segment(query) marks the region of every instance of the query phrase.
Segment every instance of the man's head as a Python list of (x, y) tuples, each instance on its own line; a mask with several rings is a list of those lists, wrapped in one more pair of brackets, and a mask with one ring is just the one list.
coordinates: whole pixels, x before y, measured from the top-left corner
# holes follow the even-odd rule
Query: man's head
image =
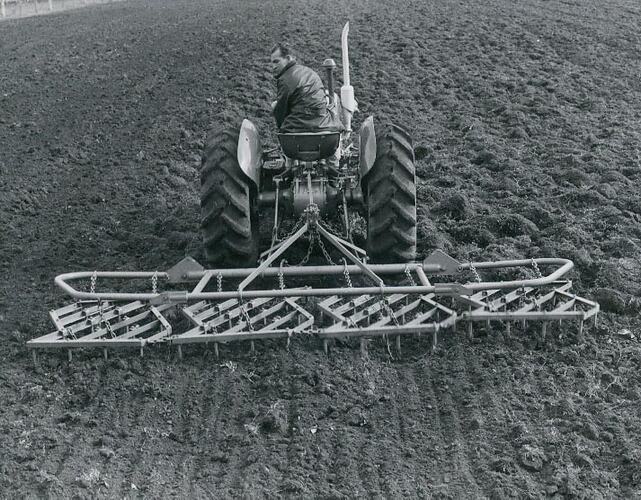
[(290, 48), (286, 44), (279, 43), (273, 47), (271, 52), (270, 58), (270, 62), (272, 67), (272, 71), (274, 75), (279, 75), (285, 68), (290, 62), (296, 60)]

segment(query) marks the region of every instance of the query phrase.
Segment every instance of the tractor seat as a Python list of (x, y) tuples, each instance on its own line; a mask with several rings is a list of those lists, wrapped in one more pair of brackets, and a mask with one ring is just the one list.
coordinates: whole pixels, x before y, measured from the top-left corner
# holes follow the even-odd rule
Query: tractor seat
[(278, 134), (278, 138), (282, 149), (286, 157), (297, 160), (304, 161), (314, 161), (328, 158), (336, 152), (340, 142), (340, 132), (335, 132), (284, 133)]

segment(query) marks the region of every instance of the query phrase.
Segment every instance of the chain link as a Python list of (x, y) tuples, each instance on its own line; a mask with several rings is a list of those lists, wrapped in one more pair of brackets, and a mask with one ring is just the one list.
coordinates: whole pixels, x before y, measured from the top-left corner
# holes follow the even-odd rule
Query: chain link
[(334, 262), (326, 249), (322, 240), (319, 236), (317, 240), (323, 254), (326, 260), (332, 265), (336, 265)]
[(282, 290), (286, 289), (285, 288), (285, 284), (283, 272), (283, 267), (287, 262), (284, 258), (280, 263), (278, 276), (279, 288)]
[(346, 283), (348, 287), (348, 288), (352, 288), (353, 286), (349, 272), (347, 262), (345, 258), (343, 258), (344, 267), (343, 274), (345, 278)]
[(90, 293), (93, 294), (95, 293), (95, 290), (97, 278), (97, 271), (94, 271), (91, 277), (90, 284)]
[(536, 274), (537, 278), (542, 278), (543, 276), (539, 268), (537, 263), (534, 258), (531, 258), (531, 264)]
[(217, 290), (218, 292), (222, 292), (222, 285), (223, 277), (221, 272), (219, 270), (219, 272), (217, 276)]
[(157, 286), (158, 276), (157, 278), (158, 273), (159, 272), (155, 271), (151, 279), (152, 285), (152, 293), (155, 294), (157, 293)]
[(411, 286), (416, 286), (416, 283), (414, 279), (408, 266), (406, 264), (404, 272)]
[(278, 228), (273, 228), (276, 230), (275, 235), (275, 242), (285, 241), (295, 234), (294, 233), (300, 229), (304, 223), (305, 218), (306, 214), (304, 212), (292, 227), (288, 234), (282, 238), (278, 238)]
[(382, 293), (382, 289), (381, 292), (381, 298), (380, 302), (382, 306), (381, 312), (384, 309), (387, 314), (392, 320), (395, 326), (399, 327), (400, 325), (396, 316), (391, 307), (387, 298)]
[(110, 320), (103, 320), (106, 328), (110, 336), (113, 338), (116, 336), (109, 321)]
[(251, 322), (251, 320), (249, 316), (241, 299), (239, 302), (239, 306), (244, 319), (246, 322), (250, 332), (254, 332), (254, 328)]
[(108, 320), (104, 318), (103, 304), (100, 300), (98, 304), (98, 309), (100, 320), (99, 326), (100, 325), (104, 325), (107, 331), (112, 338), (114, 338), (115, 334)]
[(481, 282), (481, 278), (476, 268), (471, 261), (469, 263), (471, 272), (473, 273), (474, 277), (475, 280), (479, 283)]
[(309, 243), (306, 255), (303, 258), (298, 264), (299, 266), (302, 265), (306, 264), (309, 260), (313, 248), (314, 242), (316, 238), (316, 231), (312, 230), (311, 230), (309, 234)]

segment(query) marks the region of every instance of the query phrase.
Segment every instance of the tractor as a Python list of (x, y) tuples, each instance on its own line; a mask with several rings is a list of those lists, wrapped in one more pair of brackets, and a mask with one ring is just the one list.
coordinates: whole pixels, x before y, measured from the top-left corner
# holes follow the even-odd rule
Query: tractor
[[(537, 258), (491, 262), (460, 262), (437, 249), (421, 262), (416, 260), (416, 184), (412, 138), (403, 128), (367, 117), (356, 134), (350, 126), (357, 105), (350, 82), (347, 47), (348, 23), (342, 33), (343, 85), (339, 97), (333, 93), (333, 60), (325, 60), (329, 104), (338, 107), (344, 127), (344, 132), (278, 134), (278, 146), (263, 149), (257, 127), (247, 119), (238, 125), (218, 127), (210, 136), (203, 155), (201, 174), (201, 201), (204, 254), (212, 267), (207, 268), (188, 256), (166, 271), (85, 271), (60, 274), (54, 281), (74, 302), (49, 312), (56, 331), (27, 342), (37, 363), (36, 349), (65, 348), (71, 360), (72, 349), (89, 347), (112, 348), (140, 348), (163, 343), (175, 345), (181, 358), (183, 344), (212, 343), (217, 357), (220, 346), (237, 341), (249, 341), (252, 351), (256, 340), (285, 339), (287, 347), (293, 338), (311, 335), (322, 340), (325, 353), (333, 339), (359, 338), (361, 350), (366, 355), (369, 340), (383, 338), (390, 354), (388, 339), (394, 336), (399, 356), (402, 336), (430, 335), (433, 350), (440, 335), (455, 336), (457, 324), (465, 323), (468, 338), (473, 336), (473, 323), (482, 324), (489, 333), (491, 321), (511, 336), (512, 327), (525, 332), (527, 322), (541, 323), (541, 339), (555, 322), (577, 321), (577, 340), (582, 340), (584, 323), (591, 318), (596, 322), (599, 304), (571, 293), (572, 282), (565, 277), (574, 264), (563, 258)], [(267, 206), (274, 209), (271, 246), (260, 252), (260, 215)], [(365, 250), (354, 244), (348, 211), (359, 210), (366, 223)], [(309, 240), (307, 253), (300, 263), (285, 266), (284, 253), (305, 234)], [(514, 278), (484, 282), (479, 273), (487, 271), (504, 273), (517, 268)], [(339, 236), (326, 222), (332, 215), (342, 217), (345, 235)], [(316, 241), (327, 262), (321, 265), (307, 262)], [(323, 240), (342, 255), (342, 264), (334, 261)], [(288, 217), (291, 226), (281, 238), (279, 228)], [(524, 268), (536, 277), (522, 279)], [(176, 309), (180, 310), (185, 321), (176, 320)]]
[(372, 115), (363, 122), (357, 134), (352, 134), (351, 123), (356, 107), (353, 88), (350, 84), (347, 38), (350, 26), (347, 22), (342, 33), (343, 84), (339, 98), (333, 91), (333, 72), (336, 65), (332, 59), (325, 59), (326, 85), (329, 103), (339, 109), (344, 132), (322, 132), (278, 133), (278, 147), (263, 147), (257, 128), (250, 120), (245, 119), (240, 126), (220, 126), (210, 133), (203, 155), (201, 174), (201, 200), (202, 232), (205, 256), (209, 263), (217, 267), (254, 267), (261, 256), (259, 242), (260, 215), (269, 207), (273, 207), (272, 249), (279, 243), (278, 231), (283, 218), (317, 217), (321, 219), (335, 215), (341, 206), (346, 241), (351, 241), (349, 209), (360, 212), (367, 224), (366, 248), (362, 250), (350, 244), (351, 249), (366, 255), (371, 263), (408, 262), (414, 260), (416, 253), (416, 187), (413, 146), (410, 134), (400, 126), (389, 123), (377, 123)]

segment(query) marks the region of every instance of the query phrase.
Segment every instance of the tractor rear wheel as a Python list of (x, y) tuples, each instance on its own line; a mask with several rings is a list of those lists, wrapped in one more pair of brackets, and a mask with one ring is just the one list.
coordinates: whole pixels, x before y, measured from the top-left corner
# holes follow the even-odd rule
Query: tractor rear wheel
[(258, 216), (256, 199), (257, 193), (256, 185), (242, 172), (237, 159), (237, 149), (240, 128), (218, 127), (209, 134), (202, 159), (200, 200), (201, 208), (201, 230), (203, 238), (205, 256), (208, 262), (217, 267), (251, 267), (256, 265), (258, 253)]
[(413, 145), (410, 135), (401, 127), (391, 124), (375, 128), (376, 142), (376, 160), (364, 180), (364, 191), (367, 197), (367, 219), (368, 227), (366, 249), (371, 261), (377, 263), (407, 262), (416, 258), (416, 186)]

